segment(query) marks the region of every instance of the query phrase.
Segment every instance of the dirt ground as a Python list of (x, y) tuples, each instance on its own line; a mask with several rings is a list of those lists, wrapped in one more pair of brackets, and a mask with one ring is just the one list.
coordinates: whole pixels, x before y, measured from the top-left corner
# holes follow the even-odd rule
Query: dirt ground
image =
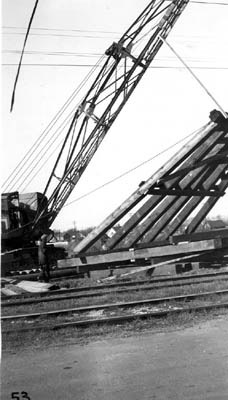
[(65, 399), (84, 400), (134, 400), (145, 399), (200, 400), (211, 399), (215, 400), (228, 399), (228, 321), (227, 316), (221, 316), (206, 322), (202, 322), (186, 328), (155, 333), (147, 331), (133, 336), (92, 341), (87, 344), (66, 344), (35, 350), (29, 349), (14, 353), (9, 351), (3, 354), (2, 367), (2, 400), (17, 399), (46, 400), (50, 399), (61, 400)]

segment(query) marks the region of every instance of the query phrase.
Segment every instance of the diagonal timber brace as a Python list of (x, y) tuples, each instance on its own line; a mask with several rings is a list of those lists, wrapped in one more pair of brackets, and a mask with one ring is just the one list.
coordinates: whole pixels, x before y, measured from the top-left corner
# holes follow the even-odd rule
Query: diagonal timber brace
[(138, 245), (142, 242), (147, 243), (152, 243), (162, 234), (167, 239), (177, 231), (197, 207), (202, 203), (201, 209), (197, 214), (190, 227), (192, 233), (220, 197), (224, 194), (227, 187), (228, 151), (227, 143), (228, 133), (228, 121), (217, 111), (211, 113), (213, 120), (199, 130), (195, 136), (162, 167), (146, 181), (124, 202), (80, 243), (73, 249), (77, 253), (88, 251), (105, 233), (124, 217), (136, 210), (124, 224), (120, 226), (114, 235), (106, 241), (104, 249), (127, 248)]

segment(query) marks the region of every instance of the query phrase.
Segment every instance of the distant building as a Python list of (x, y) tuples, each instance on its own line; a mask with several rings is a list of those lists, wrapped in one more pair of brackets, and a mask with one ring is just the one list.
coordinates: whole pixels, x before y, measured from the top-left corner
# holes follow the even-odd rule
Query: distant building
[(204, 230), (210, 230), (223, 229), (227, 227), (225, 222), (220, 219), (215, 219), (217, 220), (206, 220), (203, 225), (204, 225)]
[(70, 241), (71, 237), (72, 236), (68, 233), (64, 233), (63, 237), (65, 241)]

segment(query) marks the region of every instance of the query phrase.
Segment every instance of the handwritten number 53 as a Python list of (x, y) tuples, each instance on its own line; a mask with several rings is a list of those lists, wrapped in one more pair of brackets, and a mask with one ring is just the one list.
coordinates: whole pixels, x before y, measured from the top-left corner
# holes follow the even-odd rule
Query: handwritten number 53
[(24, 399), (27, 400), (31, 400), (31, 398), (29, 397), (27, 392), (23, 391), (21, 392), (12, 392), (11, 395), (11, 399), (18, 400)]

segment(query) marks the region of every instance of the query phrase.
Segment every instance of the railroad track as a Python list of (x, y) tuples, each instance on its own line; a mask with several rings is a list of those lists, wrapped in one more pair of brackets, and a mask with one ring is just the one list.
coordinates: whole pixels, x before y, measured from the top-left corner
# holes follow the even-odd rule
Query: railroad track
[[(25, 314), (2, 316), (2, 333), (36, 330), (52, 330), (70, 327), (79, 327), (88, 326), (93, 324), (110, 323), (117, 323), (131, 321), (137, 318), (144, 318), (161, 317), (175, 313), (188, 312), (221, 308), (228, 308), (228, 303), (227, 298), (228, 294), (228, 290), (216, 291), (175, 296), (152, 299), (148, 299), (130, 302), (115, 303), (83, 307), (73, 308), (51, 311), (46, 311), (37, 313)], [(47, 323), (47, 321), (52, 322), (50, 317), (58, 317), (60, 316), (65, 318), (62, 321), (53, 323)], [(225, 301), (211, 301), (218, 296), (225, 296)], [(200, 301), (205, 303), (194, 305), (189, 307), (189, 303), (195, 300)], [(37, 318), (41, 319), (45, 318), (45, 324), (37, 324)], [(5, 323), (9, 325), (4, 328)]]
[(3, 300), (1, 304), (3, 308), (8, 307), (35, 304), (43, 302), (59, 301), (75, 299), (88, 298), (109, 295), (113, 293), (117, 294), (141, 291), (159, 290), (160, 289), (181, 287), (191, 285), (196, 285), (205, 283), (209, 283), (220, 280), (224, 281), (228, 279), (228, 272), (219, 272), (221, 273), (203, 274), (199, 274), (195, 276), (188, 276), (168, 278), (160, 278), (154, 280), (148, 284), (148, 280), (144, 280), (135, 282), (124, 282), (105, 285), (75, 288), (61, 290), (57, 290), (49, 292), (37, 293), (33, 295), (26, 295), (26, 298), (18, 299), (18, 297), (22, 295), (16, 296), (18, 300)]

